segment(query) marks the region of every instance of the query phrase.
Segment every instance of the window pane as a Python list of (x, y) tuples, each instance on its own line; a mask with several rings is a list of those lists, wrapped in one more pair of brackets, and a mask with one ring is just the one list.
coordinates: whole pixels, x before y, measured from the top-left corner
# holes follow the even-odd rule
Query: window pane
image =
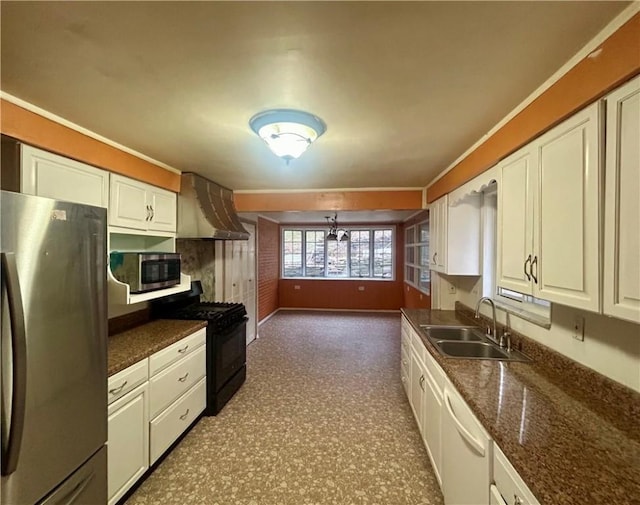
[(327, 277), (348, 277), (347, 252), (348, 254), (348, 241), (327, 241), (326, 245), (327, 253)]
[(384, 230), (374, 230), (374, 259), (373, 276), (381, 278), (393, 278), (392, 267), (392, 250), (393, 246), (392, 241), (392, 229), (386, 229)]
[(415, 264), (415, 246), (411, 246), (406, 248), (406, 263)]
[(302, 230), (285, 230), (283, 238), (283, 277), (298, 277), (303, 275), (302, 262)]
[(428, 246), (421, 246), (419, 247), (420, 253), (420, 266), (427, 267), (429, 267), (429, 253)]
[(370, 230), (354, 230), (350, 232), (351, 262), (351, 277), (370, 277)]
[(325, 234), (324, 230), (306, 230), (306, 242), (305, 277), (324, 277), (324, 252)]
[(424, 243), (429, 241), (429, 226), (428, 222), (424, 222), (419, 224), (419, 242)]
[(428, 268), (422, 268), (424, 269), (420, 269), (420, 278), (419, 285), (422, 290), (426, 293), (429, 294), (430, 290), (430, 269)]

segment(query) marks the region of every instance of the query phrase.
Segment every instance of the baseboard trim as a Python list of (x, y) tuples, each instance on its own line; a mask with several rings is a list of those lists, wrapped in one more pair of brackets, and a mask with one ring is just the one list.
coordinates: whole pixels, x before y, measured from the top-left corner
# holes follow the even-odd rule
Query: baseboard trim
[(356, 312), (379, 313), (400, 313), (402, 309), (353, 309), (331, 308), (312, 308), (290, 307), (281, 307), (277, 310), (286, 311), (308, 311), (331, 312)]
[(278, 308), (276, 309), (268, 315), (258, 322), (258, 327), (264, 323), (272, 317), (280, 310), (282, 309)]

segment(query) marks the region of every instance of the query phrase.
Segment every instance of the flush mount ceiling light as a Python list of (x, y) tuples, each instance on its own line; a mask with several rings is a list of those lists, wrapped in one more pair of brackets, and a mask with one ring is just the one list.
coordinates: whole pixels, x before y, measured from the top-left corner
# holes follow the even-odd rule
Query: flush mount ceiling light
[(326, 237), (326, 241), (338, 241), (338, 232), (343, 232), (339, 240), (340, 242), (344, 242), (349, 240), (349, 236), (347, 231), (342, 228), (338, 228), (337, 212), (333, 218), (329, 216), (325, 216), (327, 223), (330, 227), (329, 232)]
[(298, 158), (308, 147), (312, 143), (326, 131), (326, 125), (321, 119), (314, 115), (303, 111), (288, 109), (276, 109), (262, 112), (257, 114), (250, 119), (249, 124), (252, 130), (263, 139), (273, 153), (287, 161)]

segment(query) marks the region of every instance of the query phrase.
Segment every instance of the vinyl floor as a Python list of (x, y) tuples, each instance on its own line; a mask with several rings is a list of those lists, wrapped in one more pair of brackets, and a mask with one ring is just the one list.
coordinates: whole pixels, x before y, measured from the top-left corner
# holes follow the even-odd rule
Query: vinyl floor
[(154, 471), (127, 501), (127, 505), (369, 505), (442, 505), (442, 496), (433, 473), (399, 377), (400, 347), (400, 315), (388, 313), (315, 312), (280, 311), (260, 327), (260, 338), (247, 347), (248, 377), (242, 388), (216, 417), (204, 417)]

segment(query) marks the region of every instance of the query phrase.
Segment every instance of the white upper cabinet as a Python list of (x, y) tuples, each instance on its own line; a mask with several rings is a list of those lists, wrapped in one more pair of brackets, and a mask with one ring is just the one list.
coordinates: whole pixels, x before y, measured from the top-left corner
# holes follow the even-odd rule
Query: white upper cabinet
[(527, 146), (505, 160), (499, 167), (500, 178), (498, 208), (498, 230), (508, 230), (504, 233), (499, 231), (497, 249), (498, 266), (497, 273), (498, 285), (505, 288), (531, 295), (533, 288), (532, 280), (529, 272), (530, 264), (533, 258), (533, 238), (532, 234), (533, 218), (533, 197), (532, 193), (535, 167), (537, 166), (536, 153), (532, 146)]
[(109, 225), (146, 231), (176, 232), (176, 194), (159, 188), (115, 174), (111, 174), (109, 217)]
[(591, 311), (600, 311), (599, 252), (601, 164), (600, 159), (600, 103), (595, 103), (548, 132), (499, 164), (500, 172), (498, 215), (498, 285), (557, 303)]
[(108, 208), (109, 188), (109, 172), (39, 149), (25, 145), (21, 145), (21, 192), (27, 194), (100, 207)]
[(534, 256), (531, 269), (534, 282), (534, 295), (543, 299), (587, 310), (600, 311), (599, 255), (600, 233), (600, 191), (602, 174), (600, 152), (601, 129), (600, 124), (601, 103), (595, 103), (541, 137), (537, 142), (538, 158), (538, 195), (534, 203)]
[(480, 195), (470, 195), (453, 205), (449, 205), (449, 197), (445, 195), (431, 204), (429, 220), (430, 232), (429, 242), (430, 252), (429, 266), (431, 270), (451, 275), (480, 275)]
[(640, 127), (640, 77), (637, 77), (608, 96), (606, 100), (607, 109), (606, 128), (607, 137), (606, 152), (606, 180), (604, 234), (604, 273), (603, 310), (605, 314), (640, 323)]

